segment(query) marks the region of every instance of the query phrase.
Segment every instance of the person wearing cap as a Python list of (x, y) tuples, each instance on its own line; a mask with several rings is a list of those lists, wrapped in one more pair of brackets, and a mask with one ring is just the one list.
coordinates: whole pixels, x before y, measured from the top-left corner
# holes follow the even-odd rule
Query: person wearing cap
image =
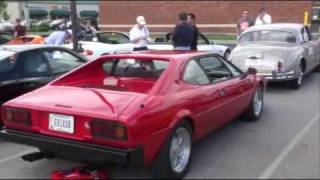
[(134, 51), (148, 50), (147, 45), (150, 40), (150, 36), (149, 31), (146, 26), (146, 22), (144, 17), (142, 16), (138, 16), (136, 19), (137, 24), (130, 30), (129, 34), (130, 40), (133, 44), (134, 47), (133, 50)]
[(179, 13), (179, 21), (178, 23), (173, 30), (172, 35), (172, 41), (174, 49), (175, 50), (191, 50), (193, 40), (194, 36), (194, 30), (193, 26), (188, 23), (187, 20), (187, 13), (183, 11), (184, 12)]
[(66, 40), (70, 39), (72, 36), (72, 31), (71, 29), (65, 30), (67, 29), (63, 30), (56, 31), (52, 33), (44, 40), (44, 44), (55, 45), (62, 45), (64, 44)]

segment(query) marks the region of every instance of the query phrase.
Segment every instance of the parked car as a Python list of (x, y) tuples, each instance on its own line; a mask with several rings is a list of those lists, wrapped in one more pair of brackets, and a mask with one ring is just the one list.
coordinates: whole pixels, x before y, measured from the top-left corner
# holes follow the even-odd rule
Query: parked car
[(45, 39), (45, 37), (38, 35), (24, 35), (26, 36), (21, 36), (11, 40), (5, 44), (9, 45), (13, 45), (26, 44), (43, 44)]
[(5, 32), (0, 31), (0, 45), (6, 44), (7, 43), (13, 39), (15, 38), (13, 33)]
[[(216, 44), (214, 41), (209, 41), (207, 37), (203, 34), (201, 33), (199, 33), (198, 40), (198, 47), (197, 47), (199, 51), (206, 51), (218, 54), (224, 57), (224, 58), (228, 59), (231, 52), (231, 50), (228, 46)], [(148, 45), (148, 48), (154, 50), (173, 50), (173, 47), (171, 43), (171, 37), (172, 33), (168, 33), (164, 36), (166, 37), (157, 37), (155, 40), (155, 42)]]
[(257, 69), (258, 73), (264, 76), (270, 81), (289, 81), (292, 88), (297, 89), (302, 85), (303, 77), (317, 67), (320, 62), (320, 40), (312, 38), (309, 28), (301, 24), (285, 23), (279, 23), (275, 24), (256, 26), (251, 27), (240, 36), (238, 44), (231, 54), (229, 60), (245, 72), (248, 67), (253, 67)]
[(23, 156), (25, 160), (33, 161), (41, 157), (60, 157), (85, 163), (102, 165), (107, 162), (114, 162), (132, 165), (152, 167), (156, 177), (164, 178), (181, 178), (187, 172), (192, 153), (192, 143), (244, 113), (249, 121), (259, 120), (263, 107), (263, 92), (265, 84), (263, 77), (256, 75), (254, 68), (245, 73), (218, 55), (204, 52), (149, 51), (129, 54), (107, 55), (78, 68), (72, 71), (43, 87), (5, 103), (2, 108), (4, 127), (0, 134), (5, 139), (14, 142), (38, 147), (40, 151)]
[[(126, 53), (132, 52), (133, 48), (133, 46), (129, 39), (129, 38), (125, 33), (117, 32), (98, 32), (100, 33), (96, 33), (96, 37), (91, 41), (79, 41), (79, 43), (84, 51), (83, 54), (84, 55), (90, 60), (94, 60), (98, 58), (103, 55), (111, 54)], [(73, 44), (71, 43), (63, 46), (69, 48), (73, 48)]]
[(88, 61), (83, 57), (66, 48), (54, 46), (42, 45), (4, 45), (0, 47), (0, 104), (8, 100), (35, 89), (46, 84), (62, 74), (67, 72), (76, 67)]
[(11, 23), (6, 21), (5, 20), (0, 18), (0, 31), (11, 32), (15, 31), (14, 30), (14, 24)]

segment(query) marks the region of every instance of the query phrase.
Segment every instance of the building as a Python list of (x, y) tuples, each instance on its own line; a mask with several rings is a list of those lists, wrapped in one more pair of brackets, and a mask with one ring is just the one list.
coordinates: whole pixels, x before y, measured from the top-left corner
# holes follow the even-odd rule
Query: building
[[(303, 23), (305, 12), (313, 13), (312, 7), (315, 6), (315, 1), (100, 1), (100, 27), (106, 30), (115, 30), (128, 31), (135, 23), (136, 16), (141, 15), (145, 16), (150, 30), (154, 32), (166, 32), (172, 29), (172, 28), (177, 21), (177, 15), (180, 11), (184, 11), (196, 13), (198, 26), (202, 32), (223, 32), (236, 33), (236, 24), (241, 15), (243, 10), (248, 10), (251, 17), (255, 19), (261, 7), (265, 7), (272, 16), (273, 22), (292, 22)], [(308, 18), (310, 23), (312, 14)]]
[[(31, 19), (54, 19), (58, 17), (70, 17), (70, 1), (66, 0), (37, 1), (37, 0), (31, 1), (33, 0), (23, 1), (15, 1), (9, 0), (11, 1), (7, 1), (7, 11), (10, 17), (9, 21), (14, 22), (16, 18), (24, 19), (25, 13), (27, 12)], [(99, 13), (99, 1), (95, 0), (89, 1), (77, 1), (77, 11), (79, 16), (91, 16), (98, 17)]]

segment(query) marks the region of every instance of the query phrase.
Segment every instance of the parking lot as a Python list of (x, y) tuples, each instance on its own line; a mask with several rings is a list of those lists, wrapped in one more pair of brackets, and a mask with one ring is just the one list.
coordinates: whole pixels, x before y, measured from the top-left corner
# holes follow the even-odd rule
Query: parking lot
[[(305, 78), (304, 84), (300, 90), (292, 90), (279, 84), (269, 84), (265, 94), (265, 108), (261, 119), (257, 122), (247, 122), (244, 120), (238, 119), (221, 129), (213, 133), (197, 143), (194, 147), (194, 152), (191, 166), (186, 178), (242, 178), (246, 179), (259, 178), (320, 178), (320, 151), (319, 146), (320, 140), (319, 135), (320, 123), (319, 125), (320, 91), (320, 73), (313, 73)], [(0, 139), (0, 170), (1, 178), (18, 178), (29, 179), (49, 178), (50, 174), (53, 170), (69, 168), (75, 166), (75, 163), (62, 160), (42, 160), (32, 163), (25, 162), (21, 160), (20, 156), (26, 153), (35, 151), (36, 149), (26, 146), (10, 143)], [(111, 178), (133, 178), (150, 177), (149, 171), (117, 166), (109, 166), (108, 171)]]

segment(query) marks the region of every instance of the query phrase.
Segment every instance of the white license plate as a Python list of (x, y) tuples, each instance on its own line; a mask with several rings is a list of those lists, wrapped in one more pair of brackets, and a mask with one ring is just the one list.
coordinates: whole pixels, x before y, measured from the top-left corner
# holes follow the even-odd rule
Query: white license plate
[(262, 60), (258, 59), (256, 60), (246, 59), (245, 64), (247, 66), (257, 66), (262, 65)]
[(74, 133), (74, 117), (72, 116), (63, 115), (59, 114), (51, 114), (53, 113), (49, 114), (49, 129), (52, 130), (61, 132), (70, 133), (70, 134)]

